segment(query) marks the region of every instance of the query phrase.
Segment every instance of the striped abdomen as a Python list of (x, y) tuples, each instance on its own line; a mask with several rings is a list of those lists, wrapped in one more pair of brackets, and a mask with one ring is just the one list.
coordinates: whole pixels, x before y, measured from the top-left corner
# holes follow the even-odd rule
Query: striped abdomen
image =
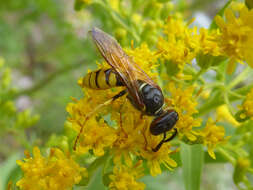
[(81, 86), (83, 87), (87, 87), (93, 89), (107, 89), (118, 86), (123, 86), (122, 81), (121, 83), (120, 78), (115, 71), (111, 68), (107, 69), (100, 69), (89, 73), (85, 76), (83, 77)]

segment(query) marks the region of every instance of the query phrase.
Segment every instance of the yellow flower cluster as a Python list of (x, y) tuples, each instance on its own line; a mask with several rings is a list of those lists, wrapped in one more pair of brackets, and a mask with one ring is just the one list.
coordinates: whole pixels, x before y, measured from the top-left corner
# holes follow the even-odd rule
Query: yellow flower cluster
[(26, 151), (26, 157), (23, 161), (19, 160), (17, 162), (20, 166), (24, 174), (23, 178), (16, 183), (18, 187), (23, 190), (38, 190), (36, 189), (45, 190), (60, 190), (58, 189), (66, 190), (71, 189), (74, 184), (78, 184), (83, 176), (87, 176), (86, 169), (79, 166), (68, 154), (66, 155), (60, 150), (56, 148), (52, 148), (49, 157), (44, 157), (42, 156), (38, 147), (34, 147), (33, 152), (33, 158)]
[[(230, 66), (229, 70), (232, 72), (236, 62), (241, 62), (246, 61), (253, 68), (253, 57), (252, 53), (253, 49), (253, 24), (252, 20), (253, 14), (253, 10), (249, 10), (243, 3), (234, 4), (225, 10), (226, 23), (221, 16), (216, 16), (215, 20), (219, 28), (217, 29), (208, 30), (203, 28), (197, 29), (197, 27), (190, 28), (189, 25), (192, 21), (186, 23), (180, 18), (169, 17), (164, 27), (164, 36), (160, 37), (157, 43), (157, 49), (162, 53), (161, 58), (168, 62), (164, 62), (167, 64), (176, 64), (181, 71), (184, 67), (185, 63), (191, 63), (194, 58), (200, 54), (215, 56), (222, 56), (230, 58)], [(232, 7), (237, 7), (237, 10), (230, 8)], [(236, 15), (240, 15), (237, 18)]]
[(175, 109), (178, 113), (179, 115), (179, 119), (177, 123), (176, 124), (176, 129), (177, 127), (179, 133), (179, 137), (181, 138), (185, 136), (191, 141), (195, 141), (197, 139), (195, 135), (198, 135), (196, 131), (192, 130), (193, 127), (199, 127), (201, 124), (201, 119), (199, 118), (194, 118), (193, 115), (199, 112), (196, 108), (197, 104), (196, 98), (193, 97), (194, 87), (186, 87), (188, 88), (184, 89), (181, 87), (176, 87), (174, 83), (169, 83), (168, 88), (169, 91), (171, 95), (170, 103)]
[(169, 17), (165, 25), (164, 26), (164, 31), (165, 37), (161, 37), (158, 39), (157, 48), (160, 53), (161, 51), (161, 57), (165, 60), (171, 61), (172, 64), (174, 64), (178, 65), (178, 68), (182, 70), (185, 63), (191, 63), (191, 62), (194, 58), (196, 56), (196, 52), (198, 45), (196, 42), (196, 31), (197, 33), (196, 27), (192, 29), (188, 27), (189, 23), (184, 23), (184, 21), (180, 18), (175, 18)]
[(244, 4), (240, 3), (235, 3), (232, 7), (225, 10), (225, 14), (226, 22), (219, 16), (215, 16), (215, 20), (220, 29), (220, 34), (217, 39), (222, 50), (223, 54), (230, 58), (230, 62), (233, 66), (237, 62), (241, 62), (246, 61), (253, 68), (253, 53), (252, 55), (253, 47), (253, 9), (249, 10)]
[(226, 140), (229, 138), (224, 138), (225, 134), (225, 132), (224, 128), (220, 126), (216, 126), (215, 122), (210, 118), (209, 118), (204, 129), (202, 131), (201, 130), (199, 134), (202, 138), (203, 142), (203, 144), (207, 146), (209, 155), (214, 159), (216, 158), (214, 152), (214, 148), (219, 144), (226, 142)]
[(253, 87), (247, 95), (245, 101), (244, 101), (242, 106), (243, 108), (243, 110), (245, 110), (247, 116), (249, 116), (252, 120), (253, 118)]
[(143, 176), (143, 169), (141, 166), (141, 162), (140, 162), (135, 165), (136, 166), (130, 167), (122, 166), (114, 167), (112, 176), (111, 174), (110, 176), (111, 182), (109, 185), (109, 188), (113, 190), (133, 190), (131, 189), (138, 190), (144, 190), (145, 186), (145, 184), (141, 182), (138, 182), (135, 180)]
[(130, 49), (125, 49), (125, 51), (129, 56), (133, 57), (134, 61), (139, 65), (140, 65), (142, 69), (146, 71), (146, 72), (152, 79), (156, 80), (157, 75), (158, 74), (151, 71), (154, 71), (158, 66), (158, 59), (160, 56), (159, 54), (154, 51), (151, 51), (146, 43), (143, 43), (138, 47)]

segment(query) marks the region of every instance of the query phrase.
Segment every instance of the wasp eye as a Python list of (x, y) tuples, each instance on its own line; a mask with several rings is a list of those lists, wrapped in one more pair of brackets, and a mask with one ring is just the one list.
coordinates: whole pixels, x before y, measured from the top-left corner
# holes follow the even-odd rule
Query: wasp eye
[(154, 95), (154, 101), (155, 103), (159, 103), (161, 101), (161, 97), (156, 95), (155, 97)]

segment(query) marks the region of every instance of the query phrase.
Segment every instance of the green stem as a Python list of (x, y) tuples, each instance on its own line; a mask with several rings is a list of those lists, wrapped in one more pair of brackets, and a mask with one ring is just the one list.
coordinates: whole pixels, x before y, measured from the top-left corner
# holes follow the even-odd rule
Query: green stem
[[(204, 104), (198, 109), (199, 111), (199, 113), (195, 116), (199, 117), (205, 114), (210, 112), (217, 107), (225, 103), (224, 98), (222, 98), (222, 93), (220, 92), (216, 92), (211, 99)], [(244, 96), (248, 93), (251, 88), (253, 88), (253, 84), (252, 84), (245, 86), (238, 89), (234, 91), (237, 94)], [(229, 102), (233, 102), (238, 100), (240, 99), (242, 99), (237, 96), (231, 95), (233, 94), (229, 94), (228, 96)]]
[(239, 99), (243, 99), (247, 96), (241, 95), (232, 91), (228, 91), (228, 93), (239, 98)]
[(207, 69), (205, 69), (201, 68), (196, 74), (193, 79), (192, 78), (191, 84), (195, 83), (195, 81), (197, 81), (201, 75), (207, 71)]
[(16, 98), (17, 97), (25, 94), (29, 95), (35, 92), (44, 87), (57, 77), (60, 75), (70, 71), (79, 67), (82, 66), (84, 61), (80, 61), (79, 63), (71, 65), (66, 66), (50, 74), (43, 79), (34, 84), (33, 86), (27, 89), (21, 90), (14, 94), (12, 98)]
[(231, 89), (235, 86), (241, 82), (246, 78), (248, 77), (250, 72), (251, 72), (251, 69), (248, 67), (246, 67), (233, 81), (229, 84), (227, 89)]
[(224, 92), (224, 100), (228, 107), (231, 114), (234, 115), (235, 110), (234, 109), (231, 105), (230, 101), (228, 97), (228, 93), (226, 92)]
[(205, 84), (204, 86), (204, 90), (211, 88), (223, 88), (224, 87), (224, 83), (220, 82), (216, 82), (209, 84)]
[(236, 162), (236, 160), (223, 148), (219, 147), (218, 149), (217, 147), (217, 151), (222, 154), (222, 156), (228, 160), (231, 164), (235, 166)]

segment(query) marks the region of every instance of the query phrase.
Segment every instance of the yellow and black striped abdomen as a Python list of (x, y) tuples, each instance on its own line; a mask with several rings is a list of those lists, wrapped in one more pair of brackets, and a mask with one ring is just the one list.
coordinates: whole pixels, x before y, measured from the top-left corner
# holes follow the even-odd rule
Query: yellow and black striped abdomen
[(122, 86), (122, 82), (121, 82), (119, 77), (115, 71), (111, 68), (109, 69), (100, 69), (89, 73), (85, 76), (83, 77), (81, 86), (93, 89), (99, 89), (104, 90), (102, 89), (107, 89), (118, 86)]

